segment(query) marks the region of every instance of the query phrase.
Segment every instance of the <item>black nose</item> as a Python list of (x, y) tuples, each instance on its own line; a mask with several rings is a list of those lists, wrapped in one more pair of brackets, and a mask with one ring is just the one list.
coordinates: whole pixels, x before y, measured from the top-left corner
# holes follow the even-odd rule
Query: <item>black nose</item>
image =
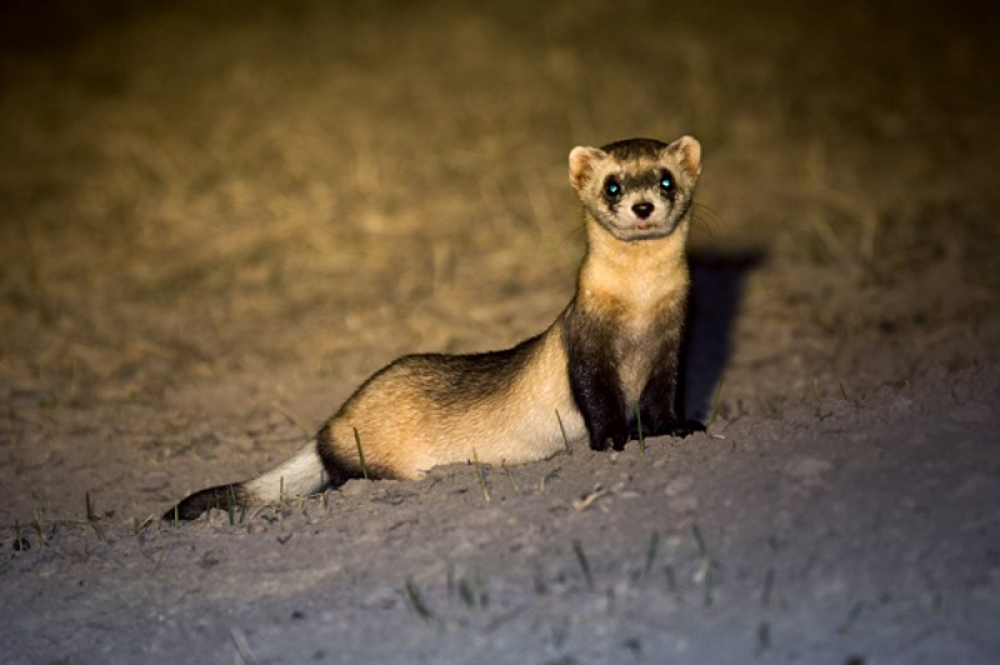
[(655, 208), (654, 204), (649, 202), (641, 202), (633, 205), (632, 210), (637, 217), (641, 219), (645, 219), (648, 218)]

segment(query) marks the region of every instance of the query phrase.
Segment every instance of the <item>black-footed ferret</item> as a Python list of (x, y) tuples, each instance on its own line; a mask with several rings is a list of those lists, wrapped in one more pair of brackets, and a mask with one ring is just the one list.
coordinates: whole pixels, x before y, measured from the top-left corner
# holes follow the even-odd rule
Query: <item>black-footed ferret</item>
[(692, 199), (701, 168), (701, 147), (696, 139), (686, 136), (668, 144), (649, 139), (629, 139), (597, 148), (576, 147), (569, 154), (569, 179), (583, 203), (587, 243), (574, 298), (548, 330), (507, 350), (465, 355), (413, 355), (400, 358), (370, 377), (319, 430), (318, 435), (289, 459), (254, 479), (197, 491), (166, 512), (164, 519), (191, 520), (212, 507), (265, 504), (286, 497), (309, 495), (356, 477), (418, 479), (434, 466), (476, 459), (488, 464), (513, 464), (548, 458), (570, 442), (588, 439), (592, 449), (623, 448), (638, 415), (646, 435), (685, 435), (704, 427), (684, 417), (679, 356), (689, 284), (685, 250)]

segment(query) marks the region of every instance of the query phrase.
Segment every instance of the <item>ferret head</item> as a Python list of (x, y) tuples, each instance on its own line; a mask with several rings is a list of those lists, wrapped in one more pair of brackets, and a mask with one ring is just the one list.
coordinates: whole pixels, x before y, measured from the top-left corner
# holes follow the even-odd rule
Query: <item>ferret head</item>
[(587, 211), (597, 222), (618, 239), (628, 241), (663, 237), (673, 232), (688, 211), (701, 170), (701, 144), (693, 137), (685, 136), (669, 144), (650, 139), (629, 139), (608, 144), (599, 149), (581, 146), (573, 149), (569, 156), (569, 176)]

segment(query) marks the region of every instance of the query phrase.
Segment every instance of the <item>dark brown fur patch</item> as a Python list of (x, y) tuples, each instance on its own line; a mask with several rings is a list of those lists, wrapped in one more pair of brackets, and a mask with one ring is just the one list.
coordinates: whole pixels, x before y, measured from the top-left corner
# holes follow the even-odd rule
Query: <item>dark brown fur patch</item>
[(390, 365), (405, 364), (426, 395), (442, 408), (449, 408), (466, 404), (483, 402), (510, 388), (529, 362), (541, 339), (539, 335), (524, 341), (512, 348), (498, 351), (459, 355), (433, 354), (412, 355), (401, 358)]
[(655, 139), (637, 138), (617, 141), (606, 145), (600, 148), (611, 155), (618, 160), (625, 161), (643, 158), (649, 158), (654, 159), (658, 158), (662, 150), (668, 145)]
[(568, 307), (564, 320), (564, 335), (572, 395), (587, 427), (591, 448), (597, 450), (606, 449), (609, 440), (616, 449), (622, 448), (629, 438), (628, 410), (620, 385), (618, 360), (615, 356), (616, 318), (614, 311), (586, 310), (577, 297)]

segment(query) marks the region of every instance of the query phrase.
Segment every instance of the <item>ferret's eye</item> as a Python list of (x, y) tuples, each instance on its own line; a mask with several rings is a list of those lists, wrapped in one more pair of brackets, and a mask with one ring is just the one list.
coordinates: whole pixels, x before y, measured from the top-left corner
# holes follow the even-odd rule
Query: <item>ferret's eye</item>
[(622, 194), (622, 187), (614, 177), (609, 177), (605, 183), (604, 190), (607, 197), (614, 198), (619, 198)]
[(675, 183), (672, 174), (668, 171), (663, 171), (660, 182), (660, 187), (664, 192), (669, 193), (673, 191), (675, 187)]

